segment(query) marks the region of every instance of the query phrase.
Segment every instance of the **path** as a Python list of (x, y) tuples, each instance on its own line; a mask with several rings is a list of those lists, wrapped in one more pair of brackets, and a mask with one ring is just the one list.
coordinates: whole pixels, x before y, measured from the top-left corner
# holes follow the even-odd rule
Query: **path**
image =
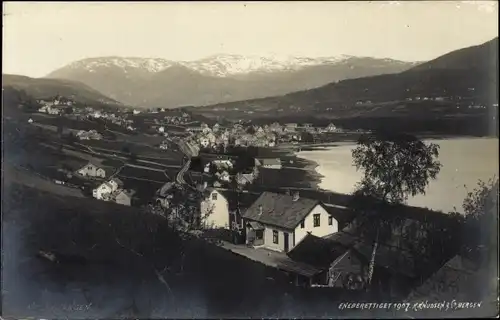
[(184, 179), (184, 175), (189, 168), (190, 167), (191, 159), (188, 159), (185, 163), (184, 165), (178, 173), (176, 177), (176, 182), (177, 182), (182, 185), (183, 184), (187, 184), (185, 180)]

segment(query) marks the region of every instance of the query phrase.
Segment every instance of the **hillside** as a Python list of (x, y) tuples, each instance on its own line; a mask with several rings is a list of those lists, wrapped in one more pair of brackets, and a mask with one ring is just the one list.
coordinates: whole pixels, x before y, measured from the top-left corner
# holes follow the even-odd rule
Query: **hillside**
[(74, 100), (76, 102), (84, 104), (99, 104), (111, 106), (122, 106), (122, 104), (106, 96), (82, 83), (76, 81), (55, 79), (33, 78), (16, 75), (2, 74), (2, 88), (10, 87), (16, 90), (22, 90), (30, 96), (36, 99), (45, 99), (54, 97), (58, 95)]
[[(324, 119), (374, 118), (389, 117), (416, 117), (428, 120), (438, 117), (472, 113), (477, 114), (480, 110), (467, 110), (472, 105), (484, 105), (489, 107), (498, 102), (498, 81), (497, 77), (498, 71), (498, 38), (484, 44), (451, 52), (436, 59), (397, 74), (391, 74), (352, 79), (329, 84), (315, 89), (296, 92), (281, 96), (220, 104), (193, 109), (197, 112), (206, 116), (230, 118), (248, 118), (252, 119), (265, 118), (294, 117), (298, 119), (306, 117), (316, 117)], [(432, 100), (436, 98), (440, 101)]]
[(330, 82), (366, 76), (400, 72), (416, 65), (416, 63), (374, 58), (345, 56), (325, 58), (283, 57), (285, 58), (231, 55), (217, 55), (195, 61), (171, 61), (162, 59), (103, 57), (80, 60), (52, 72), (47, 77), (80, 81), (121, 102), (140, 107), (176, 107), (186, 105), (196, 106), (281, 95), (300, 90), (315, 88)]

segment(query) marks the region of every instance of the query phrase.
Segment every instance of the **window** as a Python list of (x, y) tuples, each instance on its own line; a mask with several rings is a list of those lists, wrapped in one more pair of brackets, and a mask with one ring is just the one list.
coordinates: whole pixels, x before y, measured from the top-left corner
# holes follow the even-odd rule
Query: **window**
[(263, 230), (257, 230), (256, 233), (256, 239), (261, 240), (263, 239), (264, 234)]
[(305, 228), (305, 220), (302, 220), (300, 226), (302, 229)]
[(273, 242), (274, 244), (278, 244), (279, 243), (278, 232), (277, 230), (273, 230)]
[(328, 218), (328, 224), (331, 225), (333, 224), (333, 218), (334, 217), (330, 216)]
[(320, 214), (314, 214), (313, 216), (314, 224), (313, 226), (315, 227), (319, 227), (320, 225)]
[(217, 200), (217, 193), (213, 193), (212, 196), (212, 200)]

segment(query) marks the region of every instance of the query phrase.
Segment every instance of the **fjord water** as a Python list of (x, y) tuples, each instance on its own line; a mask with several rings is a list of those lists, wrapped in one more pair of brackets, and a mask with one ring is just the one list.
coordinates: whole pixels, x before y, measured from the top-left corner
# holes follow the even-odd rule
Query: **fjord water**
[[(427, 188), (425, 195), (421, 195), (408, 199), (407, 204), (413, 206), (424, 207), (445, 212), (453, 211), (455, 206), (458, 211), (462, 212), (462, 203), (468, 192), (475, 188), (479, 179), (486, 181), (499, 173), (499, 138), (455, 138), (449, 139), (424, 140), (440, 145), (439, 159), (443, 166), (436, 180), (431, 181)], [(355, 147), (354, 144), (346, 144), (319, 150), (298, 152), (298, 156), (305, 159), (314, 161), (319, 165), (315, 170), (324, 177), (318, 187), (340, 193), (349, 194), (354, 190), (355, 184), (361, 180), (362, 172), (358, 172), (352, 164), (351, 150)]]

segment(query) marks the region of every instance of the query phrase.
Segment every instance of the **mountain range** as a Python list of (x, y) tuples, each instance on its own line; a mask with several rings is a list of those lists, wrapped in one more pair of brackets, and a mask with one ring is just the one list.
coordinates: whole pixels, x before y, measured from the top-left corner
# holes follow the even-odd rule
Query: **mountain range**
[(381, 59), (366, 57), (356, 57), (343, 55), (335, 57), (315, 58), (288, 56), (250, 56), (219, 54), (195, 61), (174, 61), (158, 58), (99, 57), (80, 60), (52, 72), (45, 77), (60, 79), (79, 81), (122, 103), (138, 107), (163, 107), (170, 108), (182, 106), (198, 106), (281, 95), (296, 91), (314, 88), (336, 81), (375, 75), (395, 73), (409, 69), (419, 64), (415, 62), (406, 62), (390, 59)]
[(272, 111), (293, 111), (299, 109), (303, 111), (328, 111), (336, 116), (351, 116), (359, 110), (355, 106), (361, 104), (364, 111), (369, 109), (367, 105), (380, 109), (380, 104), (412, 100), (417, 98), (434, 97), (469, 100), (490, 105), (498, 102), (498, 37), (483, 44), (453, 51), (430, 61), (418, 65), (399, 73), (365, 77), (334, 82), (317, 88), (295, 92), (280, 96), (219, 104), (202, 108), (198, 112), (206, 112), (210, 110), (244, 110), (248, 112), (257, 112), (253, 115), (257, 117), (259, 111), (268, 114)]

